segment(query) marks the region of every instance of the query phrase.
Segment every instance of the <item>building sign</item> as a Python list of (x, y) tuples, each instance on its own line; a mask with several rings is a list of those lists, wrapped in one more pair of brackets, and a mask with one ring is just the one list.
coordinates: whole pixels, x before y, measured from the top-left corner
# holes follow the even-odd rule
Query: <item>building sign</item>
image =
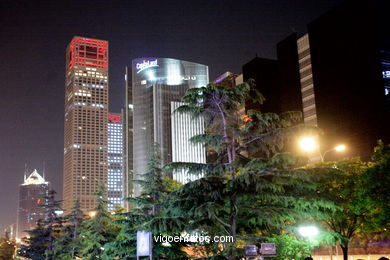
[(111, 123), (121, 123), (121, 115), (117, 115), (108, 113), (108, 121)]
[(154, 67), (159, 67), (157, 59), (153, 60), (143, 60), (142, 62), (138, 63), (136, 63), (137, 74), (146, 69)]
[(276, 248), (275, 243), (261, 243), (260, 254), (266, 256), (272, 255), (276, 255)]
[(142, 231), (138, 231), (137, 234), (137, 259), (141, 256), (151, 256), (152, 254), (152, 243), (151, 232)]

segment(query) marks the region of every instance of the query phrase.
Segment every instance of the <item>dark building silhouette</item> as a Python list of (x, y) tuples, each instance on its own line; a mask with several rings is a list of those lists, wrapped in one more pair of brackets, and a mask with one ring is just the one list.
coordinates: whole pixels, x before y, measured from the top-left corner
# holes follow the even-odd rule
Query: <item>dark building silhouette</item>
[[(281, 112), (289, 110), (302, 110), (305, 124), (317, 126), (323, 130), (324, 134), (320, 136), (320, 148), (322, 152), (342, 143), (348, 147), (342, 156), (361, 156), (364, 160), (369, 158), (378, 139), (383, 139), (386, 143), (390, 141), (388, 120), (390, 107), (390, 21), (387, 17), (387, 13), (390, 9), (390, 1), (380, 0), (376, 0), (368, 2), (346, 1), (315, 20), (308, 25), (308, 33), (299, 37), (295, 33), (289, 36), (277, 45), (277, 61), (256, 58), (243, 66), (244, 81), (250, 78), (255, 79), (259, 90), (264, 94), (267, 100), (260, 109), (263, 112)], [(327, 160), (340, 158), (340, 154), (328, 153)]]
[(312, 68), (316, 110), (318, 126), (324, 130), (324, 134), (321, 138), (322, 145), (326, 150), (330, 144), (344, 143), (348, 146), (347, 155), (359, 155), (368, 160), (378, 139), (380, 138), (389, 143), (389, 110), (385, 108), (389, 97), (388, 90), (390, 85), (384, 80), (389, 67), (385, 70), (384, 65), (390, 61), (386, 56), (390, 51), (389, 30), (390, 26), (388, 15), (390, 8), (389, 1), (378, 0), (368, 2), (347, 1), (325, 14), (308, 25), (308, 30)]
[(275, 60), (268, 59), (256, 57), (254, 59), (247, 63), (243, 67), (243, 75), (244, 81), (251, 79), (255, 80), (256, 88), (264, 95), (265, 99), (264, 103), (260, 106), (257, 104), (246, 104), (246, 109), (255, 109), (259, 110), (263, 112), (276, 112), (280, 111), (280, 93), (278, 81), (278, 62)]
[(300, 85), (299, 69), (297, 46), (297, 34), (293, 33), (285, 39), (277, 44), (278, 71), (279, 97), (280, 102), (279, 107), (279, 112), (288, 111), (303, 111), (302, 102), (298, 102), (302, 99), (302, 95)]

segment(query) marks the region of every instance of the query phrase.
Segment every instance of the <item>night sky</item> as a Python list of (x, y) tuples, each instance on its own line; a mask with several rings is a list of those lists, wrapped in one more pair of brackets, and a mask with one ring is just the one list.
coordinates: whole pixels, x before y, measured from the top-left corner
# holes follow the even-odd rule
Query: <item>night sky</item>
[(17, 0), (7, 1), (1, 0), (0, 5), (0, 154), (0, 235), (6, 226), (16, 222), (18, 194), (18, 185), (22, 183), (26, 163), (30, 173), (35, 168), (42, 174), (43, 161), (46, 162), (46, 178), (61, 197), (62, 187), (65, 48), (74, 35), (109, 40), (110, 69), (110, 111), (119, 112), (124, 103), (124, 67), (130, 65), (132, 59), (140, 57), (161, 57), (181, 59), (208, 65), (211, 80), (226, 71), (241, 73), (241, 66), (256, 56), (268, 58), (276, 58), (275, 44), (293, 32), (304, 33), (308, 23), (337, 4), (342, 0), (204, 0), (151, 1), (143, 0), (109, 1), (61, 1)]

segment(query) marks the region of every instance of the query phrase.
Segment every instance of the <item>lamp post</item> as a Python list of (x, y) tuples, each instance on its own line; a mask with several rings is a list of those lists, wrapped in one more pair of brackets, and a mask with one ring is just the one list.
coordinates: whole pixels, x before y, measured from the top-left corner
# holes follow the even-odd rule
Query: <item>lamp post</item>
[(334, 151), (341, 152), (345, 150), (346, 148), (346, 146), (344, 145), (339, 145), (335, 147), (327, 150), (321, 155), (321, 154), (320, 152), (321, 160), (323, 163), (324, 161), (325, 155), (329, 152)]
[(345, 150), (347, 146), (343, 145), (339, 145), (330, 149), (327, 150), (323, 153), (322, 154), (317, 143), (314, 137), (305, 137), (301, 139), (299, 143), (302, 150), (304, 150), (308, 152), (313, 152), (314, 150), (318, 150), (318, 155), (319, 153), (322, 162), (324, 162), (325, 155), (330, 152), (333, 151), (341, 152)]

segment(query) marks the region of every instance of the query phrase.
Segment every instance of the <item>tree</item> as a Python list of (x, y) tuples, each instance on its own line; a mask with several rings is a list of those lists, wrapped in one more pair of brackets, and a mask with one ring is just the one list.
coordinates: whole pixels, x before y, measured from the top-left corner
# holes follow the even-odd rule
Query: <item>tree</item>
[(46, 259), (54, 259), (54, 249), (55, 241), (60, 235), (61, 230), (63, 226), (63, 218), (56, 213), (61, 209), (61, 201), (55, 200), (55, 196), (56, 192), (51, 189), (45, 197), (45, 204), (42, 206), (45, 210), (45, 219), (40, 219), (38, 222), (36, 227), (32, 230), (26, 231), (29, 235), (23, 239), (23, 243), (24, 242), (18, 252), (19, 255), (28, 258), (35, 260)]
[(388, 198), (388, 194), (390, 194), (390, 145), (385, 145), (382, 141), (378, 141), (378, 144), (375, 148), (373, 156), (373, 163), (362, 175), (358, 190), (359, 194), (360, 202), (367, 206), (370, 213), (370, 220), (365, 226), (369, 231), (377, 233), (381, 236), (388, 237), (390, 228), (390, 201)]
[(81, 206), (79, 200), (76, 200), (72, 209), (69, 215), (65, 217), (67, 224), (62, 227), (61, 234), (55, 241), (54, 250), (54, 257), (57, 259), (64, 259), (62, 260), (71, 259), (75, 259), (76, 256), (78, 256), (81, 249), (81, 245), (80, 230), (85, 217), (81, 209)]
[(211, 235), (229, 235), (234, 239), (234, 243), (210, 245), (213, 255), (225, 255), (230, 259), (237, 259), (244, 253), (237, 245), (252, 241), (259, 242), (263, 234), (269, 234), (273, 231), (279, 231), (299, 218), (310, 215), (319, 215), (319, 210), (332, 207), (331, 203), (319, 199), (315, 192), (315, 185), (303, 171), (292, 170), (293, 158), (286, 153), (280, 153), (284, 140), (295, 131), (303, 128), (298, 123), (302, 115), (297, 112), (287, 112), (279, 115), (251, 110), (244, 114), (244, 107), (247, 102), (261, 102), (265, 99), (257, 92), (252, 84), (245, 83), (231, 88), (210, 84), (206, 87), (189, 89), (181, 101), (187, 103), (177, 109), (176, 113), (189, 113), (195, 118), (203, 117), (207, 129), (205, 133), (191, 138), (191, 142), (203, 144), (214, 159), (207, 164), (191, 163), (172, 163), (164, 169), (169, 170), (184, 170), (204, 177), (183, 186), (171, 194), (168, 207), (169, 217), (176, 218), (184, 217), (187, 222), (183, 224), (188, 232), (204, 232)]
[(278, 234), (280, 235), (275, 235), (267, 239), (267, 242), (275, 243), (277, 250), (277, 257), (273, 259), (280, 260), (291, 259), (302, 260), (311, 254), (310, 245), (307, 241), (299, 240), (295, 236), (287, 234)]
[(48, 241), (49, 233), (47, 229), (43, 220), (39, 220), (36, 227), (34, 229), (27, 231), (28, 236), (22, 239), (23, 241), (18, 251), (19, 256), (34, 260), (42, 260), (46, 259), (46, 252), (48, 245)]
[(370, 217), (371, 213), (367, 201), (361, 200), (361, 196), (359, 196), (361, 185), (361, 179), (365, 171), (369, 170), (370, 164), (362, 161), (357, 158), (352, 158), (339, 161), (314, 164), (308, 167), (307, 171), (318, 177), (318, 193), (324, 198), (333, 201), (338, 207), (335, 211), (329, 212), (324, 221), (327, 228), (331, 231), (336, 242), (338, 242), (343, 252), (344, 260), (348, 260), (348, 250), (351, 239), (361, 233), (365, 232), (365, 226), (371, 222)]
[(15, 252), (16, 244), (14, 240), (9, 237), (9, 232), (5, 232), (4, 236), (0, 238), (0, 260), (8, 260), (13, 259), (14, 254)]
[(46, 202), (43, 206), (46, 210), (45, 214), (46, 218), (45, 219), (46, 229), (48, 237), (47, 240), (46, 259), (53, 259), (54, 250), (54, 246), (56, 238), (60, 236), (60, 233), (62, 229), (64, 221), (62, 217), (57, 214), (57, 212), (62, 210), (61, 205), (61, 201), (55, 200), (56, 191), (50, 190), (46, 198)]
[[(177, 189), (180, 185), (176, 181), (164, 179), (164, 174), (161, 168), (161, 160), (158, 151), (158, 145), (156, 144), (152, 147), (150, 159), (148, 163), (148, 171), (141, 175), (139, 179), (132, 182), (139, 187), (141, 191), (139, 197), (127, 198), (127, 201), (133, 206), (129, 212), (124, 214), (117, 215), (117, 222), (121, 224), (121, 231), (114, 242), (108, 244), (105, 248), (105, 254), (108, 259), (125, 259), (136, 256), (136, 235), (137, 231), (147, 231), (151, 232), (155, 235), (167, 233), (167, 228), (163, 225), (167, 224), (165, 212), (162, 207), (167, 198), (169, 191)], [(184, 244), (176, 243), (169, 246), (165, 246), (160, 243), (153, 241), (153, 254), (156, 259), (179, 259), (187, 257), (187, 254), (180, 249)], [(170, 225), (174, 224), (174, 220), (170, 220)]]
[(80, 232), (81, 244), (80, 257), (87, 260), (98, 259), (103, 255), (104, 251), (104, 246), (108, 243), (114, 241), (119, 231), (119, 227), (113, 222), (113, 217), (107, 209), (108, 202), (107, 197), (107, 193), (106, 189), (104, 185), (99, 185), (98, 191), (96, 195), (97, 204), (95, 208), (91, 217), (83, 222)]

